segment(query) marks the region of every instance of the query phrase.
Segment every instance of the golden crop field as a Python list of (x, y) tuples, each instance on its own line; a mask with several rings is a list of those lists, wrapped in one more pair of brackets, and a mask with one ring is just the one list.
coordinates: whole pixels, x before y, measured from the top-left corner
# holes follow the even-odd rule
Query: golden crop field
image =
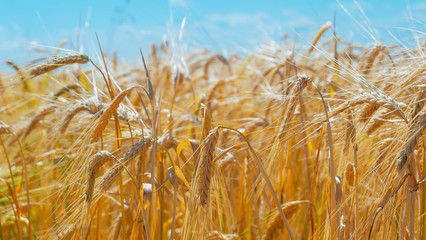
[(310, 44), (294, 46), (266, 44), (246, 55), (235, 54), (227, 57), (200, 49), (176, 61), (168, 43), (152, 46), (152, 51), (133, 64), (119, 62), (115, 54), (99, 51), (100, 58), (60, 48), (43, 60), (20, 66), (11, 60), (7, 62), (11, 71), (0, 74), (0, 239), (308, 239), (425, 239), (426, 187), (423, 182), (426, 169), (425, 141), (426, 112), (424, 108), (426, 92), (426, 43), (410, 49), (395, 45), (354, 45), (338, 36), (322, 34), (332, 32), (332, 23), (325, 23)]

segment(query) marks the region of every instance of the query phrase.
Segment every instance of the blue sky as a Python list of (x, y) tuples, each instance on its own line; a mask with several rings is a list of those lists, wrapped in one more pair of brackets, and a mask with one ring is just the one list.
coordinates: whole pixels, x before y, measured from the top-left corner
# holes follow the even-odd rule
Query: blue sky
[[(312, 39), (320, 27), (327, 21), (332, 21), (335, 12), (337, 17), (337, 34), (354, 42), (366, 44), (377, 42), (398, 43), (394, 37), (406, 44), (415, 44), (414, 37), (423, 37), (426, 30), (426, 2), (421, 0), (399, 1), (360, 0), (356, 1), (316, 0), (300, 0), (228, 1), (162, 0), (156, 1), (136, 0), (99, 1), (81, 0), (68, 1), (48, 0), (42, 1), (2, 0), (0, 4), (0, 62), (9, 59), (19, 62), (49, 54), (40, 50), (44, 46), (57, 47), (64, 39), (68, 42), (64, 48), (80, 51), (92, 55), (98, 51), (95, 34), (98, 33), (103, 49), (109, 52), (117, 51), (120, 60), (130, 60), (138, 57), (139, 48), (146, 52), (150, 52), (150, 46), (153, 42), (159, 43), (164, 39), (172, 40), (184, 49), (199, 48), (207, 48), (227, 55), (235, 51), (253, 50), (262, 43), (269, 40), (279, 41), (285, 33), (292, 41), (304, 44)], [(182, 38), (178, 38), (184, 17), (185, 21)]]

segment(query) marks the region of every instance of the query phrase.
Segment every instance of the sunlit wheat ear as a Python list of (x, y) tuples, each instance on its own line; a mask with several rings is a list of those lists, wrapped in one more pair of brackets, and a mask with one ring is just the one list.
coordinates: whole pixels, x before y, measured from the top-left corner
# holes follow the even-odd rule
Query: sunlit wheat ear
[(316, 45), (321, 37), (324, 33), (326, 31), (332, 27), (333, 26), (331, 22), (326, 22), (321, 28), (315, 37), (308, 52), (308, 56), (310, 55), (313, 50), (314, 50)]
[[(36, 127), (38, 123), (46, 117), (46, 116), (51, 114), (54, 113), (57, 107), (58, 106), (54, 105), (49, 104), (41, 108), (40, 112), (35, 115), (27, 126), (24, 131), (19, 131), (17, 134), (18, 137), (22, 135), (22, 140), (24, 140)], [(16, 139), (12, 141), (13, 144), (13, 142), (18, 139)]]
[(399, 157), (397, 160), (397, 169), (400, 170), (404, 167), (411, 155), (414, 151), (417, 144), (421, 136), (423, 136), (426, 124), (426, 111), (424, 111), (418, 114), (422, 114), (419, 116), (418, 121), (417, 121), (411, 125), (409, 132), (408, 138), (406, 142), (402, 152), (401, 152)]
[(368, 55), (363, 64), (362, 64), (360, 69), (363, 75), (367, 75), (370, 71), (373, 66), (375, 60), (379, 54), (383, 51), (387, 51), (387, 50), (383, 45), (379, 44), (377, 44), (371, 51)]
[(214, 98), (215, 94), (217, 94), (217, 90), (221, 87), (225, 85), (226, 85), (227, 82), (224, 80), (220, 80), (216, 82), (208, 89), (206, 96), (207, 102), (207, 104), (211, 105), (211, 102)]
[(222, 63), (227, 66), (230, 72), (232, 72), (231, 67), (227, 59), (223, 56), (219, 54), (217, 54), (212, 56), (211, 56), (206, 62), (203, 69), (204, 73), (204, 78), (207, 79), (208, 77), (209, 71), (209, 67), (213, 62), (216, 59), (220, 61)]
[(80, 64), (84, 64), (90, 61), (90, 59), (87, 55), (79, 53), (80, 54), (74, 54), (62, 57), (56, 58), (51, 59), (41, 64), (30, 70), (30, 73), (31, 77), (35, 77), (51, 71), (56, 69), (62, 66), (68, 65), (76, 63)]
[(69, 224), (65, 226), (64, 225), (64, 230), (58, 234), (56, 239), (59, 240), (65, 239), (69, 239), (71, 235), (75, 232), (75, 226), (76, 228), (75, 224)]
[(150, 146), (154, 140), (151, 138), (145, 138), (140, 140), (131, 147), (129, 151), (124, 154), (119, 160), (122, 164), (118, 163), (118, 162), (113, 165), (104, 175), (100, 181), (99, 185), (98, 192), (102, 193), (106, 191), (112, 184), (114, 181), (118, 176), (124, 170), (124, 166), (121, 164), (127, 165), (127, 164)]
[(373, 103), (374, 104), (369, 104), (363, 107), (363, 109), (362, 109), (358, 119), (359, 119), (360, 122), (366, 122), (370, 120), (372, 115), (378, 110), (380, 106), (377, 105)]
[(353, 122), (352, 117), (352, 113), (351, 111), (348, 115), (348, 120), (346, 121), (345, 134), (345, 139), (344, 152), (347, 152), (349, 149), (350, 145), (354, 143), (356, 139), (356, 129)]
[(79, 89), (81, 87), (77, 85), (68, 85), (70, 86), (66, 86), (57, 91), (53, 94), (53, 100), (55, 100), (64, 94), (69, 92), (73, 90)]
[(387, 109), (383, 110), (385, 111), (381, 111), (377, 114), (378, 115), (374, 117), (369, 121), (371, 122), (368, 126), (366, 130), (366, 133), (369, 135), (376, 131), (378, 129), (385, 123), (387, 122), (387, 120), (392, 113), (392, 112)]
[(299, 96), (301, 95), (303, 90), (307, 85), (310, 80), (310, 79), (307, 75), (303, 74), (298, 77), (297, 85), (293, 91), (292, 95), (292, 99), (291, 99), (286, 112), (278, 133), (278, 138), (281, 142), (284, 139), (287, 128), (287, 124), (290, 122), (294, 112), (294, 110), (298, 101), (296, 101)]
[(19, 66), (13, 62), (9, 60), (7, 60), (6, 63), (7, 64), (13, 68), (19, 76), (21, 80), (25, 79), (25, 75), (21, 68), (19, 68)]
[(213, 169), (213, 165), (214, 153), (219, 133), (218, 128), (214, 128), (216, 129), (211, 130), (209, 134), (204, 141), (204, 145), (202, 147), (199, 161), (198, 166), (197, 175), (196, 179), (198, 179), (197, 185), (198, 187), (198, 192), (200, 199), (200, 203), (204, 206), (207, 204), (210, 192), (210, 186)]
[(256, 118), (258, 119), (254, 119), (246, 124), (244, 133), (248, 133), (246, 134), (253, 132), (256, 128), (261, 127), (265, 127), (270, 125), (270, 124), (267, 118)]
[(79, 112), (84, 111), (89, 111), (89, 110), (86, 106), (82, 105), (78, 105), (70, 111), (65, 117), (62, 123), (59, 128), (59, 131), (63, 134), (66, 130), (69, 124), (76, 114), (77, 115)]
[(205, 105), (204, 108), (204, 116), (202, 129), (202, 133), (200, 141), (200, 144), (206, 137), (212, 128), (212, 118), (211, 113), (209, 107), (209, 105)]
[(93, 133), (92, 132), (91, 142), (94, 142), (98, 140), (101, 136), (103, 131), (107, 125), (110, 119), (119, 106), (120, 104), (130, 92), (131, 91), (136, 88), (140, 88), (139, 86), (135, 86), (126, 89), (116, 96), (102, 115)]
[(423, 108), (425, 104), (426, 96), (426, 88), (419, 93), (414, 101), (414, 105), (412, 110), (411, 115), (410, 117), (412, 121), (414, 120), (421, 111)]
[[(262, 240), (267, 240), (274, 239), (281, 229), (283, 229), (283, 222), (282, 217), (277, 213), (279, 212), (275, 210), (273, 219), (270, 221), (262, 238)], [(282, 205), (281, 206), (287, 219), (291, 218), (300, 208), (302, 204), (309, 204), (309, 201), (292, 201), (294, 202), (289, 202)]]
[(349, 108), (351, 108), (364, 103), (377, 105), (378, 106), (383, 107), (388, 109), (398, 116), (405, 120), (407, 119), (402, 109), (408, 107), (404, 103), (396, 101), (390, 97), (379, 93), (372, 93), (374, 92), (369, 93), (365, 92), (358, 95), (344, 103), (340, 105), (330, 113), (329, 118), (333, 117)]
[(100, 167), (105, 164), (105, 163), (114, 159), (114, 157), (110, 152), (106, 151), (100, 151), (92, 156), (89, 162), (89, 174), (87, 182), (86, 198), (86, 202), (90, 205), (92, 199), (96, 176)]

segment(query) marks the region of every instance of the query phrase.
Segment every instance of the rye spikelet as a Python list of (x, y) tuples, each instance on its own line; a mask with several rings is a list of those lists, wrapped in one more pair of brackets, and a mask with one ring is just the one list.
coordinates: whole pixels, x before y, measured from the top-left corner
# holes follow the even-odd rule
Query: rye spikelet
[(30, 73), (31, 77), (35, 77), (51, 71), (56, 69), (62, 66), (76, 63), (80, 64), (84, 64), (90, 61), (90, 59), (88, 56), (84, 54), (79, 53), (77, 54), (72, 54), (67, 56), (55, 58), (49, 60), (34, 68), (30, 70)]
[(213, 168), (213, 163), (215, 147), (217, 142), (218, 136), (218, 128), (214, 128), (216, 129), (211, 130), (209, 134), (204, 141), (205, 141), (204, 145), (202, 146), (201, 153), (198, 166), (197, 175), (196, 179), (198, 179), (197, 185), (198, 187), (198, 193), (200, 198), (200, 202), (202, 206), (206, 205), (208, 201), (210, 192), (210, 181), (212, 176)]

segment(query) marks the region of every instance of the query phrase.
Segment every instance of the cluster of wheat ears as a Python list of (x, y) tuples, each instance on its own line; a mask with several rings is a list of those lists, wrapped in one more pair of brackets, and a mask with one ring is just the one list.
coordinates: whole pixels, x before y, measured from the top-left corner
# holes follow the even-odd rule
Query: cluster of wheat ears
[(426, 166), (425, 140), (426, 112), (423, 107), (426, 91), (426, 44), (411, 49), (401, 46), (356, 46), (332, 35), (328, 38), (324, 35), (333, 25), (326, 23), (307, 47), (298, 47), (269, 43), (242, 58), (236, 54), (227, 58), (204, 50), (196, 51), (178, 58), (165, 41), (161, 46), (153, 45), (151, 54), (136, 64), (118, 64), (116, 56), (110, 58), (100, 50), (98, 62), (82, 53), (56, 54), (42, 63), (21, 67), (11, 61), (6, 62), (16, 72), (0, 75), (0, 144), (2, 148), (0, 166), (0, 239), (347, 239), (425, 239), (426, 187), (423, 183)]

